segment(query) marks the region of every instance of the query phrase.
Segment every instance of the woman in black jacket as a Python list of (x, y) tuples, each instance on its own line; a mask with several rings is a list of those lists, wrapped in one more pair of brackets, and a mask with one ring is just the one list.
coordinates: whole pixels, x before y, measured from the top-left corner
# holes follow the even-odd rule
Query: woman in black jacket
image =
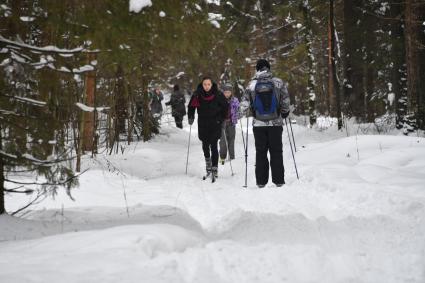
[(188, 120), (190, 125), (192, 125), (194, 120), (195, 109), (197, 109), (198, 117), (198, 136), (202, 143), (202, 147), (206, 163), (207, 176), (212, 173), (214, 177), (217, 177), (218, 153), (218, 140), (220, 139), (221, 135), (222, 124), (227, 115), (228, 108), (228, 104), (223, 94), (218, 89), (217, 85), (208, 77), (204, 77), (192, 96), (188, 105)]

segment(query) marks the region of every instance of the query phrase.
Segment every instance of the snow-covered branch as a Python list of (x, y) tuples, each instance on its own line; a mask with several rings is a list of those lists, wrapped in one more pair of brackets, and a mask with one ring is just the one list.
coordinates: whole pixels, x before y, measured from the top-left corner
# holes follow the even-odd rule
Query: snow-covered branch
[(14, 96), (13, 98), (16, 100), (27, 103), (32, 104), (36, 106), (45, 106), (47, 103), (43, 101), (40, 101), (24, 97)]
[(108, 110), (111, 108), (109, 107), (94, 107), (88, 106), (82, 103), (76, 103), (76, 106), (80, 108), (82, 110), (86, 112), (101, 111)]
[[(62, 49), (55, 46), (49, 46), (39, 47), (7, 39), (0, 35), (0, 43), (3, 43), (5, 46), (10, 47), (16, 47), (26, 49), (28, 50), (41, 52), (48, 53), (56, 53), (63, 54), (78, 53), (87, 51), (85, 47), (80, 47), (72, 49)], [(95, 51), (88, 51), (90, 52), (97, 52)]]

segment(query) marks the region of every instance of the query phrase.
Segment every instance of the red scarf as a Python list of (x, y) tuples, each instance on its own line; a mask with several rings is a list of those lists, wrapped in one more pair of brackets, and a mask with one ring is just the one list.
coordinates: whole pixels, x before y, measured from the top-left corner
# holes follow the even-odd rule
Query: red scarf
[(200, 105), (199, 96), (204, 100), (207, 101), (212, 101), (215, 97), (215, 95), (203, 96), (205, 95), (199, 94), (201, 95), (196, 95), (192, 100), (191, 105), (191, 107), (196, 107), (194, 108), (200, 107)]
[(202, 99), (206, 101), (210, 101), (214, 99), (215, 97), (215, 95), (213, 95), (207, 96), (201, 95)]

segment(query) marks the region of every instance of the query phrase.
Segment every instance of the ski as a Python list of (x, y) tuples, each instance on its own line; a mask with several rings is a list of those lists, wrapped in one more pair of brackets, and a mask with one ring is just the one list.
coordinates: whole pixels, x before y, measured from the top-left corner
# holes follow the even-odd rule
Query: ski
[(205, 180), (209, 177), (210, 177), (211, 173), (207, 173), (207, 175), (204, 175), (202, 179)]
[(209, 173), (208, 174), (203, 176), (202, 179), (203, 180), (207, 180), (205, 179), (211, 178), (211, 182), (214, 183), (216, 181), (216, 177), (213, 175), (215, 174)]

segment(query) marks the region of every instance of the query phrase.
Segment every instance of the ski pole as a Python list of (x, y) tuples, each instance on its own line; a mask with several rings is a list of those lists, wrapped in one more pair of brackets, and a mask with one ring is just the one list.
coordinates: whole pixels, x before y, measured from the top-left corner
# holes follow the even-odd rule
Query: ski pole
[(188, 144), (187, 155), (186, 167), (186, 171), (185, 174), (187, 175), (188, 162), (189, 154), (190, 145), (191, 133), (191, 129), (192, 125), (190, 125), (189, 138)]
[(225, 141), (227, 151), (229, 155), (229, 159), (231, 171), (231, 176), (234, 176), (234, 174), (231, 161), (230, 154), (229, 144), (228, 143), (226, 134), (225, 129), (223, 129), (223, 133)]
[(247, 167), (248, 151), (248, 129), (249, 123), (249, 119), (247, 116), (247, 124), (246, 135), (246, 139), (245, 156), (245, 165), (246, 163), (245, 170), (245, 183), (244, 187), (247, 188)]
[(293, 141), (295, 152), (297, 152), (297, 150), (294, 137), (294, 133), (293, 132), (291, 120), (289, 118), (289, 123), (291, 131)]
[(245, 139), (243, 129), (242, 123), (241, 122), (239, 123), (241, 128), (242, 139), (244, 147), (244, 151), (246, 146), (245, 143)]
[(287, 124), (287, 120), (285, 117), (285, 123), (287, 130), (288, 137), (290, 145), (292, 155), (294, 163), (296, 173), (297, 177), (297, 179), (299, 179), (298, 170), (297, 172), (297, 167), (294, 155), (294, 150), (293, 152), (292, 144), (289, 132), (289, 129)]

